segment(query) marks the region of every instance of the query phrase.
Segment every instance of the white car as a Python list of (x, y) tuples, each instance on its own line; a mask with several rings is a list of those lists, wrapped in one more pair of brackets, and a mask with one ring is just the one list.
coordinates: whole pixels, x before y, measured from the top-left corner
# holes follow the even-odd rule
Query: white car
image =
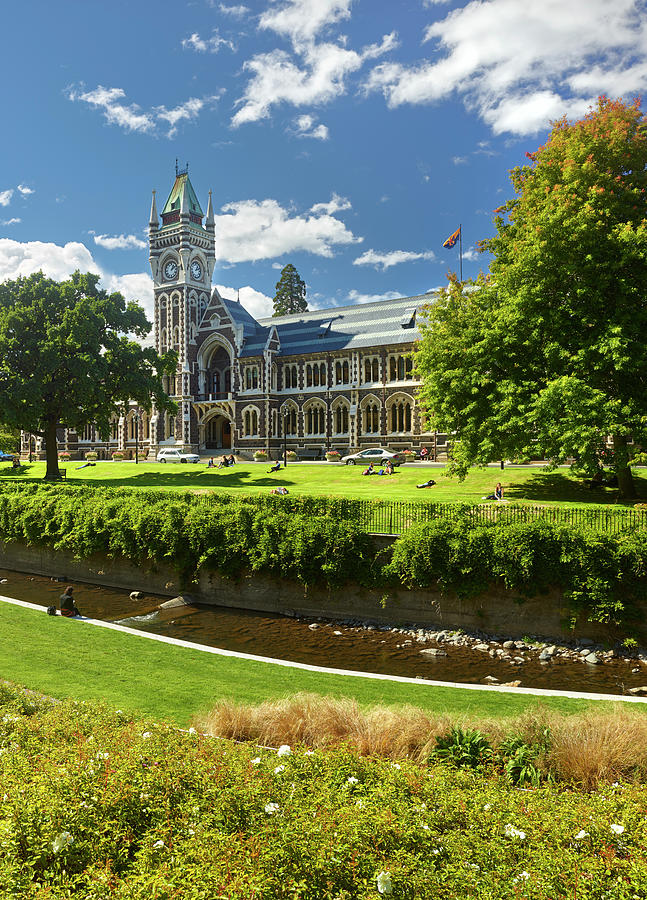
[(384, 465), (390, 459), (395, 467), (406, 461), (406, 459), (403, 454), (386, 450), (382, 448), (369, 448), (356, 453), (342, 457), (341, 462), (347, 465), (363, 464), (364, 463), (368, 464), (372, 462), (376, 464)]
[(161, 449), (157, 455), (157, 461), (161, 463), (173, 462), (178, 463), (200, 463), (200, 458), (198, 454), (183, 452), (177, 449)]

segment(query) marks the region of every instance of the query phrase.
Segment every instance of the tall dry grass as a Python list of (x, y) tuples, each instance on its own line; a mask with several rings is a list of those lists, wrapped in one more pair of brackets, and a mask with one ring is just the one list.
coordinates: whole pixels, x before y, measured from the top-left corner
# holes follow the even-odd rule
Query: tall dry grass
[(425, 762), (436, 745), (436, 736), (449, 734), (453, 726), (479, 730), (496, 749), (506, 738), (516, 737), (537, 750), (537, 764), (546, 774), (591, 789), (601, 782), (633, 778), (647, 781), (647, 717), (622, 710), (576, 716), (563, 716), (540, 709), (509, 720), (493, 720), (432, 714), (413, 707), (374, 707), (363, 710), (354, 699), (337, 699), (302, 693), (288, 698), (252, 706), (221, 700), (208, 715), (196, 723), (200, 730), (210, 735), (275, 747), (282, 744), (303, 745), (313, 748), (329, 748), (345, 744), (366, 755), (378, 755), (393, 759), (409, 758), (417, 762)]

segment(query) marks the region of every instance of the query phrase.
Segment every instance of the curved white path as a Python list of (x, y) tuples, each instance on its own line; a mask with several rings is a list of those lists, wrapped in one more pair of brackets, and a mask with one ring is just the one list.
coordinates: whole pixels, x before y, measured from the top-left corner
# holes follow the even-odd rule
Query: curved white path
[[(545, 689), (528, 687), (510, 687), (502, 685), (487, 685), (438, 681), (375, 673), (371, 673), (318, 666), (222, 649), (146, 632), (109, 622), (87, 618), (68, 619), (68, 622), (104, 628), (146, 639), (220, 656), (233, 657), (257, 662), (268, 663), (307, 671), (346, 676), (411, 684), (422, 688), (431, 687), (454, 688), (467, 690), (529, 695), (563, 697), (567, 698), (643, 704), (647, 703), (647, 697), (636, 697), (632, 696)], [(2, 602), (45, 613), (45, 607), (16, 599), (0, 596)]]

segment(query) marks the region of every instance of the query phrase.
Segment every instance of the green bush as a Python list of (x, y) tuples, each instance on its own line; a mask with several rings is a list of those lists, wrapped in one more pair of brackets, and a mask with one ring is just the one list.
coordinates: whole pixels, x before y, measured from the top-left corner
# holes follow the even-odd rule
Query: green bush
[(0, 896), (5, 900), (39, 900), (78, 897), (87, 900), (217, 900), (377, 900), (379, 883), (396, 900), (430, 900), (471, 897), (492, 900), (570, 898), (644, 900), (647, 877), (646, 787), (627, 783), (588, 794), (548, 784), (537, 790), (521, 791), (496, 773), (359, 756), (347, 750), (304, 752), (302, 747), (278, 758), (276, 751), (182, 732), (101, 706), (65, 702), (23, 714), (11, 703), (0, 710)]
[(9, 453), (18, 453), (20, 450), (20, 437), (18, 432), (4, 429), (0, 429), (0, 450)]

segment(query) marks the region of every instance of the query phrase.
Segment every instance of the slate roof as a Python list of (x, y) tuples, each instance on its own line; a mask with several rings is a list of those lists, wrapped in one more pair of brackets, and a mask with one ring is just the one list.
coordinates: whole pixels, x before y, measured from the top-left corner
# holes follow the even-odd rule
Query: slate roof
[(341, 307), (337, 307), (278, 317), (272, 317), (255, 320), (237, 301), (223, 300), (233, 319), (244, 326), (245, 341), (240, 357), (261, 356), (273, 326), (277, 329), (280, 343), (280, 355), (314, 354), (412, 343), (420, 338), (416, 313), (423, 306), (433, 302), (435, 294), (430, 293), (416, 296)]
[(186, 193), (189, 212), (202, 218), (204, 215), (191, 182), (187, 173), (177, 174), (173, 186), (162, 211), (162, 216), (171, 212), (178, 211), (179, 213), (183, 193)]

